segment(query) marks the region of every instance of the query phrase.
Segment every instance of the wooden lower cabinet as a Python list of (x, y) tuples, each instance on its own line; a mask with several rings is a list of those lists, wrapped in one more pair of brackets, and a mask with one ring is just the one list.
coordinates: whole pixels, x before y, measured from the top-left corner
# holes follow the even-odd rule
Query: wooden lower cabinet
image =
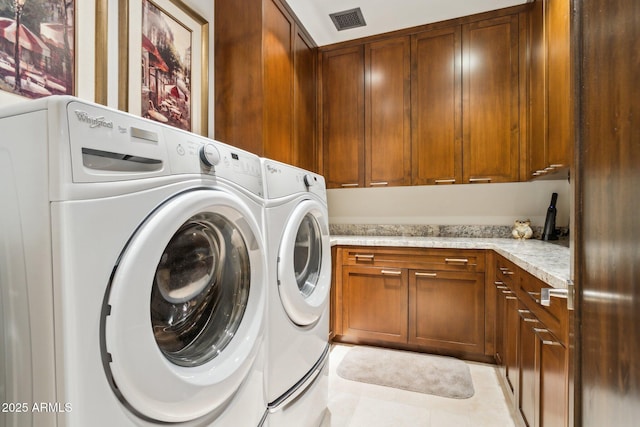
[(500, 365), (503, 381), (520, 423), (527, 426), (544, 427), (568, 427), (568, 329), (567, 325), (568, 313), (565, 300), (552, 299), (550, 307), (539, 305), (540, 288), (549, 286), (517, 267), (502, 257), (498, 257), (495, 268), (496, 276), (495, 285), (498, 291), (496, 297), (496, 360)]
[(343, 334), (357, 340), (371, 340), (398, 343), (407, 343), (407, 320), (408, 312), (407, 289), (407, 269), (350, 266), (343, 269), (342, 290), (343, 304), (342, 308), (343, 324)]
[(409, 343), (427, 349), (446, 349), (462, 351), (472, 353), (484, 353), (484, 319), (485, 315), (484, 286), (484, 273), (469, 273), (409, 270)]
[(485, 253), (480, 250), (463, 250), (379, 248), (348, 248), (338, 249), (336, 269), (341, 271), (335, 278), (340, 278), (335, 287), (335, 317), (334, 322), (335, 340), (345, 342), (371, 344), (424, 351), (486, 361), (492, 360), (493, 349), (490, 354), (485, 354)]

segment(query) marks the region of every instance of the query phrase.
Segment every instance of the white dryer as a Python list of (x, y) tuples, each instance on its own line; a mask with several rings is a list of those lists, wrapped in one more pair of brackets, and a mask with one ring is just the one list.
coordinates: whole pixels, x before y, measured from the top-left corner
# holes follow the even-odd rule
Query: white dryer
[(179, 426), (256, 427), (266, 414), (263, 379), (266, 302), (266, 264), (262, 225), (262, 179), (259, 158), (241, 150), (150, 121), (68, 97), (52, 97), (0, 110), (0, 346), (0, 401), (11, 404), (0, 415), (0, 425), (9, 427), (40, 426), (93, 427), (174, 425)]
[(268, 285), (267, 358), (265, 376), (265, 385), (269, 410), (267, 424), (272, 427), (297, 427), (318, 426), (323, 419), (328, 399), (328, 385), (327, 376), (329, 347), (329, 302), (331, 278), (331, 255), (325, 181), (322, 176), (285, 164), (267, 159), (261, 159), (265, 186), (265, 234), (267, 241)]

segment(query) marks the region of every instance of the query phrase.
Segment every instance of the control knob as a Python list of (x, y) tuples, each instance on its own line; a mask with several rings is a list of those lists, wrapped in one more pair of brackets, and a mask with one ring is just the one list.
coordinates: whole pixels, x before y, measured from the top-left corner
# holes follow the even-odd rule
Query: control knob
[(316, 184), (316, 179), (310, 174), (305, 174), (303, 178), (304, 183), (308, 188)]
[(217, 165), (220, 161), (221, 157), (219, 152), (217, 148), (214, 144), (210, 143), (205, 143), (200, 149), (200, 158), (204, 165), (211, 167)]

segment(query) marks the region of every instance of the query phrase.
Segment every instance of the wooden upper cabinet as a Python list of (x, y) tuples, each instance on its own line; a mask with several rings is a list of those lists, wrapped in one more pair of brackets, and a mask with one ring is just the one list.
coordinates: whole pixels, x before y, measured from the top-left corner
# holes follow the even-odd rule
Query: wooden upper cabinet
[(316, 86), (317, 54), (314, 42), (296, 27), (294, 43), (294, 99), (293, 106), (296, 119), (293, 126), (294, 134), (294, 142), (293, 163), (304, 169), (316, 171), (318, 167), (318, 160), (317, 128), (317, 109)]
[(365, 45), (366, 78), (365, 83), (365, 185), (369, 187), (410, 185), (411, 172), (410, 86), (410, 37), (399, 37)]
[(215, 0), (215, 138), (221, 141), (269, 158), (317, 171), (317, 134), (315, 125), (317, 104), (317, 75), (316, 70), (317, 48), (286, 4), (280, 0)]
[(322, 60), (322, 76), (323, 144), (324, 154), (323, 158), (325, 179), (328, 188), (353, 187), (364, 187), (364, 141), (365, 137), (364, 116), (365, 83), (364, 62), (364, 46), (356, 46), (347, 48), (328, 51), (323, 53)]
[(293, 125), (294, 121), (293, 112), (293, 67), (294, 63), (293, 50), (294, 22), (279, 3), (269, 0), (265, 0), (264, 5), (264, 45), (263, 49), (264, 63), (264, 145), (263, 156), (287, 163), (293, 163)]
[(568, 166), (572, 163), (573, 145), (572, 88), (571, 67), (570, 30), (571, 0), (545, 0), (546, 9), (545, 13), (547, 42), (547, 57), (548, 77), (547, 81), (548, 91), (548, 159), (549, 167), (555, 168)]
[(574, 139), (572, 106), (573, 88), (571, 76), (570, 17), (570, 0), (539, 0), (534, 3), (529, 15), (530, 59), (530, 114), (528, 162), (529, 178), (543, 176), (563, 168), (569, 167), (572, 163)]
[(519, 113), (519, 19), (517, 14), (462, 25), (463, 53), (463, 182), (509, 182), (518, 181), (520, 156)]
[(460, 25), (455, 27), (429, 31), (412, 36), (411, 45), (412, 67), (411, 84), (412, 162), (412, 185), (432, 184), (457, 183), (462, 182), (462, 114), (461, 35)]

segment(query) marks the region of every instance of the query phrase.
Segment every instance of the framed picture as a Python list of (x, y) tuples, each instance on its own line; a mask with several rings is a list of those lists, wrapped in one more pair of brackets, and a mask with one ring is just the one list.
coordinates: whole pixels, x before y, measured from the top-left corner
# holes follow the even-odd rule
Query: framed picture
[(119, 108), (126, 111), (189, 131), (206, 135), (208, 126), (208, 22), (179, 0), (120, 0), (119, 35), (120, 50), (119, 91)]
[(4, 105), (6, 98), (39, 98), (55, 94), (77, 95), (76, 78), (76, 1), (72, 0), (2, 0), (0, 4), (0, 90), (3, 94), (0, 100)]

